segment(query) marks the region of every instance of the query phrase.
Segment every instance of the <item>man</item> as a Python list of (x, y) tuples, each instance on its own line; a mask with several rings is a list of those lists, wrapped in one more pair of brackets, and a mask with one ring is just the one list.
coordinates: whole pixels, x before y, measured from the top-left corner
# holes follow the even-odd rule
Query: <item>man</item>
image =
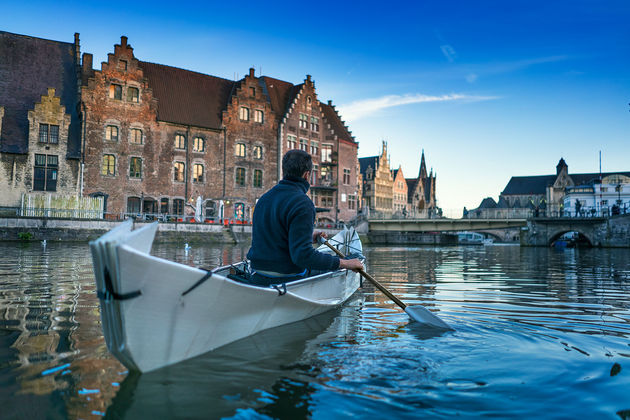
[(339, 269), (348, 269), (356, 271), (364, 268), (359, 259), (342, 260), (338, 257), (316, 251), (312, 245), (321, 236), (325, 238), (324, 233), (312, 231), (315, 220), (315, 207), (306, 193), (310, 186), (308, 182), (312, 168), (311, 156), (303, 150), (290, 150), (284, 156), (282, 162), (283, 179), (259, 199), (254, 210), (252, 245), (247, 255), (254, 272), (250, 283), (263, 286), (296, 280), (308, 276), (311, 270), (332, 271)]

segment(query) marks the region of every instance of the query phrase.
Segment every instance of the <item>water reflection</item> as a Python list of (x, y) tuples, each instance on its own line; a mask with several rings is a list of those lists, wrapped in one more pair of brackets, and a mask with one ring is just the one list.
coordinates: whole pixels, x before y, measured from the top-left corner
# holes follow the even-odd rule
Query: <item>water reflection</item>
[[(50, 243), (46, 245), (0, 244), (0, 400), (3, 418), (88, 418), (101, 415), (113, 418), (163, 418), (260, 417), (287, 418), (359, 416), (429, 417), (474, 416), (565, 418), (569, 417), (616, 418), (630, 411), (628, 361), (630, 354), (630, 254), (627, 250), (522, 248), (511, 246), (433, 248), (367, 247), (368, 271), (408, 304), (423, 304), (436, 312), (457, 331), (435, 334), (410, 322), (406, 315), (367, 283), (351, 304), (321, 317), (268, 332), (186, 362), (146, 375), (131, 374), (108, 353), (103, 340), (88, 245)], [(248, 247), (243, 247), (157, 245), (153, 254), (195, 266), (215, 267), (244, 259)]]

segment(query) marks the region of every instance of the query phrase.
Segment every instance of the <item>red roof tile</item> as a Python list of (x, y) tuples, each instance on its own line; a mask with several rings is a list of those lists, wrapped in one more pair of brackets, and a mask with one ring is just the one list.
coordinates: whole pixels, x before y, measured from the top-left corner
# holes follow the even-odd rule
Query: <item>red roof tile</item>
[(168, 122), (217, 129), (222, 127), (222, 113), (226, 108), (236, 82), (221, 78), (165, 65), (143, 62), (139, 63), (145, 75), (153, 92), (153, 97), (157, 99), (158, 120)]

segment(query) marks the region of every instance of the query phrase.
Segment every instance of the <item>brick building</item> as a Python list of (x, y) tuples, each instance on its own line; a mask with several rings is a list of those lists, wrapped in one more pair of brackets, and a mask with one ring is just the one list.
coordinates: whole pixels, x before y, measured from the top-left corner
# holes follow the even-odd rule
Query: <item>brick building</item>
[(78, 33), (71, 44), (0, 32), (0, 171), (3, 205), (17, 206), (22, 192), (40, 188), (69, 195), (104, 197), (106, 213), (112, 216), (141, 213), (156, 217), (184, 218), (194, 212), (194, 205), (201, 196), (204, 219), (250, 219), (257, 199), (281, 178), (281, 158), (288, 149), (299, 148), (312, 154), (315, 165), (310, 193), (318, 209), (318, 220), (328, 222), (347, 221), (356, 216), (358, 195), (357, 144), (332, 104), (319, 102), (311, 75), (298, 85), (266, 76), (256, 77), (253, 68), (242, 80), (234, 81), (178, 68), (139, 60), (124, 35), (97, 70), (93, 68), (93, 55), (85, 53), (80, 61)]
[(0, 31), (0, 206), (18, 207), (23, 194), (30, 193), (37, 195), (60, 194), (77, 195), (79, 191), (80, 175), (80, 123), (78, 111), (79, 95), (79, 61), (80, 51), (78, 33), (72, 43), (53, 41)]
[(399, 168), (392, 171), (393, 183), (393, 206), (394, 214), (406, 215), (409, 211), (408, 206), (408, 188), (407, 183), (404, 176), (403, 171), (400, 165)]

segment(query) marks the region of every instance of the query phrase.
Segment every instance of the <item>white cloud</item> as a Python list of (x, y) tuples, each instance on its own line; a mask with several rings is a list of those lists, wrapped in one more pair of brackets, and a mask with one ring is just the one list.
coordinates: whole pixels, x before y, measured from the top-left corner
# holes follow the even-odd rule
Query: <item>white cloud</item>
[(340, 106), (339, 110), (343, 117), (349, 120), (356, 120), (373, 114), (383, 109), (399, 106), (411, 104), (431, 102), (463, 101), (482, 101), (499, 99), (499, 97), (487, 96), (479, 96), (459, 94), (450, 94), (438, 96), (433, 96), (421, 94), (408, 94), (406, 95), (388, 95), (377, 98), (371, 98), (355, 101), (349, 104)]
[(456, 52), (452, 46), (447, 44), (445, 44), (440, 46), (441, 50), (443, 54), (450, 63), (454, 62), (457, 57), (457, 53)]

